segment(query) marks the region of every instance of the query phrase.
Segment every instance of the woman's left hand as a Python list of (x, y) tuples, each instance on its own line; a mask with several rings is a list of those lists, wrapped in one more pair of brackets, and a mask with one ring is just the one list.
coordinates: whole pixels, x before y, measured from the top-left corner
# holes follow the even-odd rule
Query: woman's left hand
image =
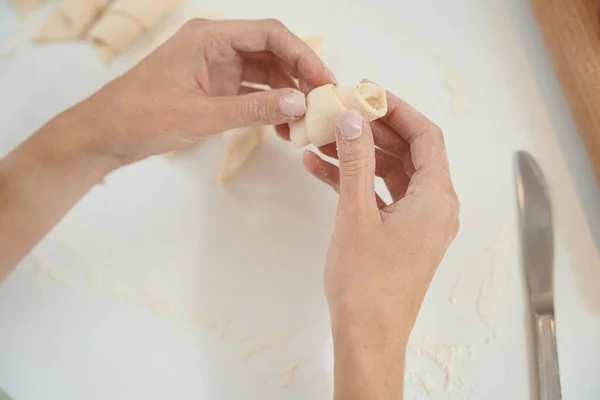
[[(110, 83), (90, 98), (65, 113), (71, 116), (67, 120), (85, 128), (95, 154), (101, 153), (114, 158), (120, 166), (151, 156), (183, 148), (203, 136), (242, 126), (285, 124), (304, 115), (306, 109), (305, 94), (315, 87), (334, 82), (335, 78), (312, 49), (277, 20), (253, 20), (219, 21), (196, 19), (188, 22), (170, 39), (133, 69)], [(245, 82), (266, 85), (268, 90), (251, 89)]]

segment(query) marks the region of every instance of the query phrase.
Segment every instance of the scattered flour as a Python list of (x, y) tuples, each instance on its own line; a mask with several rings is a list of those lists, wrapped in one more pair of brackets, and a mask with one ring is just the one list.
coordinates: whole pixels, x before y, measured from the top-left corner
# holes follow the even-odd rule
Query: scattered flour
[(507, 284), (507, 268), (508, 256), (511, 250), (504, 234), (507, 228), (506, 222), (499, 227), (493, 245), (488, 249), (489, 259), (489, 265), (488, 272), (482, 283), (477, 300), (477, 310), (481, 320), (491, 332), (490, 336), (486, 339), (486, 343), (494, 343), (498, 337), (498, 332), (503, 314), (503, 309), (506, 284)]
[(296, 373), (299, 368), (306, 360), (298, 360), (293, 363), (283, 368), (280, 372), (280, 374), (284, 380), (284, 387), (289, 388), (294, 382)]
[(36, 256), (32, 256), (35, 272), (39, 282), (48, 281), (59, 284), (70, 286), (75, 286), (76, 284), (75, 280), (68, 274), (65, 273), (58, 268), (46, 261), (41, 259)]
[(437, 54), (436, 58), (438, 65), (442, 68), (444, 79), (444, 83), (450, 93), (451, 99), (451, 110), (452, 114), (458, 116), (464, 114), (466, 110), (466, 102), (464, 89), (462, 85), (462, 80), (459, 72), (448, 56), (444, 54)]
[(450, 295), (448, 299), (449, 302), (454, 305), (458, 303), (458, 297), (460, 293), (465, 277), (465, 273), (464, 268), (460, 270), (458, 278)]
[(466, 354), (470, 353), (470, 345), (447, 345), (434, 343), (427, 339), (416, 342), (410, 342), (407, 349), (408, 360), (407, 361), (407, 379), (418, 386), (425, 395), (430, 396), (437, 396), (445, 394), (455, 393), (464, 386), (465, 382), (463, 376), (459, 373), (457, 365), (460, 357)]
[(291, 334), (275, 334), (262, 337), (252, 339), (248, 344), (245, 350), (244, 355), (244, 359), (248, 360), (257, 354), (263, 351), (280, 347), (286, 343), (291, 339)]
[(328, 373), (324, 372), (320, 374), (322, 385), (327, 388), (333, 388), (333, 386), (334, 378), (332, 373)]

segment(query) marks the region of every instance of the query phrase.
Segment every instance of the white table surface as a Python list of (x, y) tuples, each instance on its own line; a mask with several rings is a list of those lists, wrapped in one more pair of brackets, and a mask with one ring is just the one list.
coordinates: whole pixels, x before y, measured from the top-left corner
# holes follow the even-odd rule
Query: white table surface
[[(189, 1), (108, 68), (102, 65), (86, 42), (33, 46), (25, 39), (50, 9), (41, 10), (20, 26), (5, 0), (0, 0), (0, 49), (7, 50), (8, 40), (19, 46), (12, 57), (0, 61), (0, 154), (5, 154), (55, 114), (88, 95), (133, 64), (162, 29), (191, 16), (216, 11), (229, 18), (279, 17), (300, 35), (325, 35), (321, 56), (347, 86), (366, 76), (383, 84), (412, 103), (444, 128), (455, 185), (462, 203), (461, 231), (433, 281), (412, 336), (407, 363), (406, 399), (530, 399), (525, 296), (518, 250), (513, 154), (523, 148), (536, 156), (551, 186), (556, 222), (556, 312), (563, 399), (598, 399), (600, 395), (600, 290), (600, 194), (526, 1), (437, 0), (306, 0), (298, 3), (257, 0)], [(0, 287), (0, 385), (17, 400), (134, 399), (330, 399), (332, 390), (332, 352), (321, 275), (337, 196), (303, 171), (298, 151), (273, 137), (262, 146), (238, 179), (223, 187), (213, 182), (225, 145), (223, 138), (213, 136), (176, 158), (155, 157), (112, 174), (71, 212)]]

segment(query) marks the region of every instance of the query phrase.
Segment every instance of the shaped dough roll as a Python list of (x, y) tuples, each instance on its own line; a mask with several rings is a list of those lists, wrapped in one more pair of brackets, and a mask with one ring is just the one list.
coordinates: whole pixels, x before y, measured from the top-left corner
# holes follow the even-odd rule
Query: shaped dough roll
[[(312, 143), (314, 144), (329, 140), (329, 136), (333, 135), (334, 122), (338, 115), (344, 112), (346, 108), (336, 92), (336, 88), (331, 84), (316, 88), (307, 95), (307, 111), (305, 117), (301, 120), (296, 122), (290, 123), (290, 138), (293, 144), (300, 146), (304, 146)], [(335, 140), (335, 135), (332, 139)]]
[(168, 13), (181, 3), (183, 0), (115, 0), (102, 17), (92, 28), (89, 33), (89, 38), (96, 47), (96, 49), (102, 60), (109, 63), (129, 46), (144, 32), (149, 29)]
[(217, 176), (217, 180), (221, 182), (230, 180), (236, 176), (258, 146), (262, 139), (263, 133), (260, 127), (251, 127), (235, 129), (225, 132), (224, 134), (228, 141), (228, 149)]
[(62, 0), (55, 12), (53, 12), (43, 25), (34, 38), (34, 42), (40, 42), (77, 39), (84, 35), (97, 17), (108, 4), (111, 0)]
[(307, 97), (307, 111), (304, 119), (289, 124), (290, 128), (290, 138), (293, 144), (300, 147), (311, 143), (318, 147), (335, 142), (335, 119), (346, 110), (355, 109), (359, 111), (367, 121), (371, 122), (384, 116), (388, 110), (386, 90), (377, 84), (365, 82), (353, 87), (345, 88), (335, 88), (332, 84), (319, 87), (310, 92)]

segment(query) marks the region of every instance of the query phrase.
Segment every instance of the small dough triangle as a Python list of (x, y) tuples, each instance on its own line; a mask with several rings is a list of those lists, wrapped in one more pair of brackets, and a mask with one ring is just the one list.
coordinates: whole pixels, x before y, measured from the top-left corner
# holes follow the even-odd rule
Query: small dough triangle
[(260, 143), (263, 135), (260, 128), (249, 127), (251, 128), (244, 128), (236, 129), (223, 133), (228, 140), (228, 149), (217, 176), (218, 182), (223, 182), (231, 180), (238, 174)]
[(63, 13), (58, 10), (48, 17), (48, 18), (33, 38), (33, 41), (39, 43), (75, 39), (73, 32), (69, 22)]

